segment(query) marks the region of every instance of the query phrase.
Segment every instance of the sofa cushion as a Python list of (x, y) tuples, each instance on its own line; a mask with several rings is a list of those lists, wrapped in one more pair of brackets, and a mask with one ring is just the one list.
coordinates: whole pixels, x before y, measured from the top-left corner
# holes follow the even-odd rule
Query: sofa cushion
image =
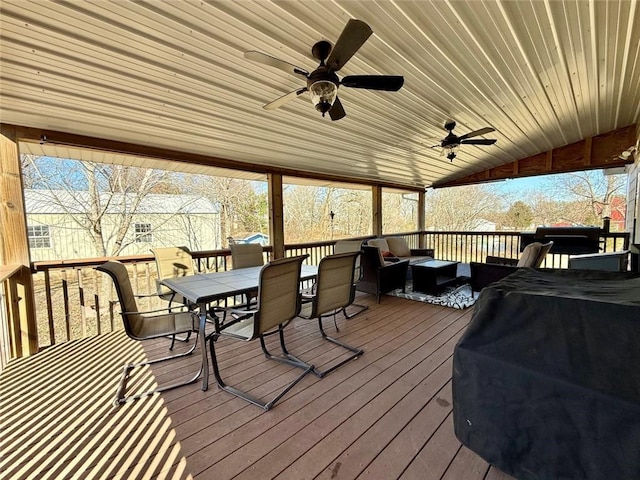
[(367, 241), (367, 244), (372, 246), (377, 247), (382, 251), (391, 251), (391, 250), (388, 245), (387, 240), (383, 238), (374, 238), (376, 239), (371, 239)]
[(388, 237), (386, 240), (389, 247), (389, 250), (399, 257), (410, 257), (411, 253), (410, 249), (405, 239), (401, 237)]

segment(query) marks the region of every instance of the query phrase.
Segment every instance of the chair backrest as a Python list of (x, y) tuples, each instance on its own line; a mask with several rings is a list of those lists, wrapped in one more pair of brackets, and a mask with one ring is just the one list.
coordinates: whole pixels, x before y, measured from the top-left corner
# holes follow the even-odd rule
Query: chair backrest
[(409, 247), (405, 238), (401, 237), (389, 237), (386, 239), (390, 251), (397, 257), (407, 257), (411, 256), (411, 251)]
[(378, 247), (366, 245), (362, 245), (362, 261), (363, 275), (365, 270), (370, 269), (375, 272), (379, 268), (384, 265), (384, 259), (382, 258), (381, 251)]
[(358, 251), (332, 255), (323, 257), (319, 264), (317, 278), (315, 285), (315, 290), (314, 307), (312, 313), (312, 317), (316, 317), (350, 305), (353, 301), (355, 293), (353, 281), (356, 260), (361, 253)]
[(231, 244), (230, 246), (232, 257), (232, 265), (233, 269), (252, 267), (256, 266), (260, 266), (264, 264), (263, 248), (261, 244), (253, 243), (249, 243), (247, 244)]
[[(181, 246), (179, 247), (162, 247), (151, 249), (152, 253), (154, 254), (159, 281), (160, 279), (180, 277), (195, 274), (195, 270), (193, 266), (193, 260), (191, 253), (187, 247)], [(165, 295), (172, 294), (172, 291), (167, 287), (157, 282), (157, 290), (159, 295)]]
[[(334, 254), (348, 253), (355, 252), (361, 252), (362, 248), (363, 240), (337, 240), (334, 246)], [(356, 282), (360, 279), (361, 275), (361, 260), (360, 255), (357, 255), (356, 262), (354, 272), (354, 282)]]
[(300, 313), (301, 307), (300, 283), (301, 265), (308, 255), (298, 256), (271, 261), (261, 269), (259, 281), (258, 300), (258, 311), (255, 316), (253, 339), (279, 325), (285, 323), (296, 317)]
[(129, 277), (125, 265), (117, 261), (108, 261), (96, 267), (96, 270), (106, 273), (112, 278), (121, 308), (122, 317), (125, 330), (128, 335), (134, 338), (140, 338), (139, 334), (143, 325), (143, 319), (139, 312)]

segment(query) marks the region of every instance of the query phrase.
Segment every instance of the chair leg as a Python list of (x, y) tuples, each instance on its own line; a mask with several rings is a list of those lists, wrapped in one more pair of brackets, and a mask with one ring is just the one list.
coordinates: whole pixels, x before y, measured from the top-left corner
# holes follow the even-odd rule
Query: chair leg
[[(363, 350), (348, 345), (338, 340), (327, 335), (323, 328), (322, 318), (321, 316), (318, 320), (319, 329), (323, 338), (324, 339), (349, 351), (354, 353), (348, 357), (337, 364), (332, 366), (329, 368), (322, 371), (318, 370), (314, 368), (313, 373), (320, 378), (322, 378), (336, 369), (363, 354), (364, 352)], [(335, 320), (335, 312), (334, 314), (334, 322)]]
[[(300, 361), (295, 361), (291, 358), (284, 358), (271, 355), (266, 348), (263, 337), (260, 337), (261, 346), (267, 358), (279, 361), (300, 368), (304, 370), (297, 378), (290, 383), (273, 398), (269, 401), (265, 402), (248, 393), (227, 385), (222, 378), (220, 372), (215, 351), (215, 342), (220, 335), (217, 331), (210, 338), (209, 343), (214, 376), (219, 387), (223, 390), (265, 410), (268, 410), (298, 383), (309, 373), (313, 371), (314, 366)], [(281, 345), (284, 344), (282, 329), (280, 326), (279, 330), (281, 337)]]
[[(114, 401), (114, 405), (116, 406), (157, 393), (183, 386), (196, 382), (201, 375), (203, 368), (202, 363), (196, 375), (187, 381), (171, 384), (157, 388), (153, 390), (127, 397), (125, 397), (127, 382), (130, 377), (133, 370), (139, 367), (158, 363), (169, 360), (180, 358), (192, 354), (197, 345), (197, 337), (193, 345), (188, 351), (176, 355), (163, 357), (155, 360), (125, 365), (119, 383)], [(172, 341), (172, 348), (175, 338), (175, 335)]]
[[(345, 317), (348, 319), (352, 318), (362, 312), (368, 309), (368, 306), (354, 303), (353, 303), (343, 308), (342, 311)], [(350, 306), (352, 306), (357, 307), (357, 311), (353, 312), (355, 313), (348, 314), (346, 309)]]

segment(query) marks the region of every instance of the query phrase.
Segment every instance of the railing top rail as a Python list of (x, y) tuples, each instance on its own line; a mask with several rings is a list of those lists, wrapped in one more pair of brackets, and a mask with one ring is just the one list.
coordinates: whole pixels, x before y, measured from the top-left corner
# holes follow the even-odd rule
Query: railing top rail
[(18, 264), (16, 265), (1, 265), (0, 268), (0, 282), (3, 282), (11, 277), (19, 271), (23, 266)]
[[(32, 262), (31, 266), (33, 272), (43, 272), (47, 270), (66, 268), (80, 268), (96, 266), (110, 260), (117, 260), (123, 263), (127, 263), (150, 262), (155, 261), (153, 254), (142, 254), (140, 255), (133, 255), (110, 257), (98, 257), (79, 259), (42, 261)], [(228, 249), (222, 250), (196, 251), (191, 253), (194, 259), (218, 256), (230, 256), (232, 252)], [(265, 250), (270, 250), (270, 248), (265, 248)]]

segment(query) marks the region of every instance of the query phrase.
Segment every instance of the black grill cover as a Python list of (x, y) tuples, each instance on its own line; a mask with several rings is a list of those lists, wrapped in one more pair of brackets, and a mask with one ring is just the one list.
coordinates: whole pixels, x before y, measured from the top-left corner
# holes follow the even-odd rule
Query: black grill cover
[(455, 434), (462, 443), (491, 464), (519, 479), (565, 479), (640, 480), (640, 278), (639, 274), (570, 270), (539, 271), (524, 268), (481, 291), (470, 325), (454, 350), (453, 397)]

